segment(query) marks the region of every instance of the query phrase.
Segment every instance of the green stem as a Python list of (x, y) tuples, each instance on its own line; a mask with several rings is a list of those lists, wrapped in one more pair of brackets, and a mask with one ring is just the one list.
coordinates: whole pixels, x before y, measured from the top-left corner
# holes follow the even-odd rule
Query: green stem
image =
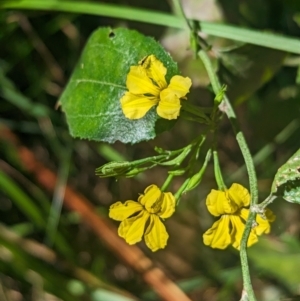
[(225, 191), (227, 189), (223, 179), (219, 163), (218, 154), (216, 150), (214, 150), (213, 153), (214, 167), (214, 171), (215, 177), (218, 187), (219, 190)]
[[(246, 166), (248, 172), (251, 196), (251, 206), (257, 204), (258, 198), (257, 180), (253, 162), (249, 149), (243, 134), (239, 128), (236, 116), (234, 111), (229, 100), (224, 93), (224, 98), (219, 108), (222, 111), (226, 114), (230, 121), (236, 136), (236, 139), (238, 143), (245, 161)], [(240, 248), (240, 254), (242, 270), (243, 281), (244, 289), (247, 295), (249, 301), (256, 301), (256, 300), (252, 286), (251, 281), (247, 256), (247, 243), (250, 232), (256, 215), (254, 212), (250, 212), (249, 216), (246, 223), (244, 232), (242, 238)], [(203, 62), (209, 76), (213, 90), (216, 96), (221, 90), (221, 85), (214, 70), (210, 60), (207, 54), (204, 50), (201, 50), (197, 53)]]
[(236, 138), (242, 152), (245, 162), (249, 178), (250, 189), (251, 197), (251, 205), (256, 205), (258, 202), (258, 194), (257, 181), (255, 169), (252, 157), (247, 144), (244, 136), (242, 132), (240, 131), (237, 132), (237, 127), (236, 129)]
[(258, 205), (261, 210), (263, 210), (277, 198), (279, 196), (274, 195), (271, 193), (265, 200)]
[[(246, 167), (248, 172), (250, 188), (251, 196), (251, 205), (257, 204), (258, 200), (258, 196), (257, 181), (256, 174), (252, 157), (249, 150), (247, 143), (243, 134), (239, 128), (236, 116), (234, 111), (229, 100), (225, 94), (224, 99), (220, 106), (220, 110), (221, 110), (226, 114), (230, 121), (234, 131), (236, 135), (236, 138), (240, 148), (245, 161)], [(210, 60), (207, 54), (202, 49), (199, 53), (199, 56), (202, 60), (208, 73), (213, 89), (214, 93), (216, 94), (220, 93), (221, 85), (216, 75)]]
[(169, 174), (167, 178), (161, 188), (161, 191), (165, 191), (169, 186), (171, 182), (172, 181), (174, 176), (173, 174)]
[(177, 206), (179, 203), (179, 201), (182, 194), (185, 190), (190, 180), (190, 178), (187, 178), (178, 190), (174, 195), (175, 198), (177, 202)]

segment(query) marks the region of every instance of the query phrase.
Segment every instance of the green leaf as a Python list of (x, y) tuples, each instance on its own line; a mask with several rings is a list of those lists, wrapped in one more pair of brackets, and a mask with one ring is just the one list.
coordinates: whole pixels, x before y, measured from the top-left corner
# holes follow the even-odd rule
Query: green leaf
[(281, 186), (278, 190), (278, 194), (282, 196), (285, 200), (289, 202), (294, 203), (300, 204), (300, 180), (296, 180), (294, 181), (289, 181)]
[(300, 148), (286, 163), (279, 168), (275, 176), (274, 180), (272, 184), (271, 192), (277, 195), (281, 196), (287, 201), (293, 203), (300, 203)]
[[(172, 76), (178, 73), (177, 65), (166, 51), (154, 39), (144, 36), (136, 31), (119, 28), (115, 30), (108, 28), (100, 28), (92, 34), (74, 71), (65, 90), (60, 99), (63, 110), (66, 114), (70, 132), (72, 136), (87, 139), (112, 143), (118, 140), (124, 143), (137, 143), (144, 140), (153, 139), (157, 134), (155, 128), (155, 124), (158, 117), (153, 107), (143, 118), (136, 120), (131, 120), (126, 118), (123, 113), (120, 106), (120, 99), (126, 90), (126, 79), (130, 66), (137, 65), (145, 56), (153, 54), (161, 61), (167, 69), (166, 78), (168, 82)], [(170, 122), (170, 126), (174, 124)]]

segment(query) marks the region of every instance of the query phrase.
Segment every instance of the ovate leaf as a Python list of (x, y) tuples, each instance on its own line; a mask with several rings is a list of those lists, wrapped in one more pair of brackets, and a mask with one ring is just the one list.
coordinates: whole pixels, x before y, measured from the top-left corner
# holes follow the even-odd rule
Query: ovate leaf
[[(126, 118), (121, 110), (120, 99), (126, 90), (126, 78), (131, 66), (138, 65), (138, 62), (148, 55), (153, 54), (161, 61), (168, 70), (166, 78), (168, 82), (173, 75), (178, 74), (177, 65), (166, 51), (154, 39), (144, 36), (136, 31), (119, 28), (115, 30), (108, 28), (100, 28), (93, 33), (87, 43), (80, 59), (60, 99), (63, 111), (65, 112), (70, 132), (72, 136), (91, 140), (102, 141), (112, 143), (118, 140), (124, 143), (136, 143), (145, 140), (153, 139), (160, 130), (154, 126), (158, 117), (153, 107), (143, 118), (136, 120), (131, 120)], [(164, 121), (167, 124), (164, 128), (172, 125), (172, 122)]]
[(272, 184), (271, 193), (282, 196), (285, 200), (294, 203), (300, 203), (300, 148), (284, 165), (279, 168), (275, 176), (274, 180)]

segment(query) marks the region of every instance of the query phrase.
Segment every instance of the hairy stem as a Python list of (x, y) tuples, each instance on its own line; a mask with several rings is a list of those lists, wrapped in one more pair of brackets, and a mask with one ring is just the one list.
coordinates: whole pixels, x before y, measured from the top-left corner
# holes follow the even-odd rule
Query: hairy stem
[[(257, 181), (256, 174), (253, 161), (247, 143), (243, 134), (239, 127), (235, 113), (231, 104), (229, 100), (225, 94), (223, 100), (218, 108), (226, 114), (230, 121), (236, 136), (236, 139), (243, 155), (248, 173), (251, 196), (251, 206), (255, 205), (258, 201), (258, 196)], [(243, 298), (247, 297), (246, 298), (250, 301), (256, 301), (255, 295), (252, 287), (249, 269), (247, 254), (247, 243), (248, 239), (256, 214), (253, 212), (251, 212), (247, 220), (241, 242), (240, 249), (240, 254), (242, 270), (243, 282), (244, 287)], [(221, 89), (221, 85), (214, 69), (213, 68), (210, 58), (204, 50), (200, 50), (198, 54), (200, 58), (203, 62), (209, 76), (214, 93), (217, 96)]]

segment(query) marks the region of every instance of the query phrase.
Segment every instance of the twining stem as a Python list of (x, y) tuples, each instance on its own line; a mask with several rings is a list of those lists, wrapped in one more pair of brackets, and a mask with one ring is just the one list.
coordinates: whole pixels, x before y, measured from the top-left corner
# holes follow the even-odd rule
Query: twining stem
[[(256, 174), (253, 161), (247, 144), (244, 136), (239, 127), (235, 113), (227, 96), (224, 94), (223, 100), (219, 108), (226, 114), (230, 121), (236, 136), (236, 139), (240, 148), (245, 161), (246, 167), (248, 172), (251, 196), (251, 206), (256, 205), (258, 201), (258, 196), (257, 181)], [(256, 215), (254, 212), (250, 212), (249, 216), (246, 222), (245, 229), (241, 240), (240, 249), (240, 254), (242, 270), (244, 289), (249, 301), (256, 301), (255, 295), (252, 287), (249, 269), (247, 254), (247, 243), (250, 232)], [(217, 96), (221, 89), (221, 85), (217, 76), (214, 70), (210, 58), (204, 50), (200, 50), (198, 54), (204, 65), (206, 69), (211, 82), (212, 87), (215, 94)]]

